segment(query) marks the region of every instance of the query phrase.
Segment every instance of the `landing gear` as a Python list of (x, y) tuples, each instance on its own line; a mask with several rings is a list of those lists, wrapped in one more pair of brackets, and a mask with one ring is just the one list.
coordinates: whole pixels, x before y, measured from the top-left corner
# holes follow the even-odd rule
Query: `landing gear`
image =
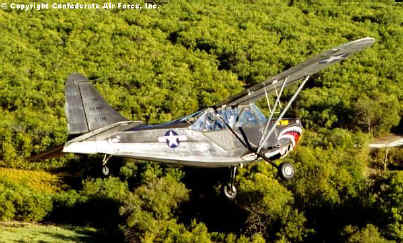
[(104, 176), (108, 176), (110, 171), (109, 172), (109, 168), (107, 166), (103, 166), (102, 168), (102, 172)]
[(227, 198), (232, 200), (235, 199), (235, 198), (237, 194), (237, 190), (235, 186), (233, 185), (228, 184), (224, 186), (223, 187), (223, 192), (224, 194)]
[(235, 199), (235, 198), (237, 194), (237, 190), (235, 186), (235, 180), (237, 167), (235, 166), (231, 168), (231, 172), (228, 184), (223, 186), (223, 192), (226, 197), (231, 200)]
[(109, 155), (105, 154), (102, 162), (102, 172), (104, 176), (108, 176), (110, 171), (108, 167), (107, 168), (107, 164), (109, 160), (112, 156), (113, 155)]
[(279, 174), (282, 179), (289, 180), (294, 177), (295, 173), (295, 170), (293, 165), (287, 162), (280, 164), (280, 166), (278, 168)]

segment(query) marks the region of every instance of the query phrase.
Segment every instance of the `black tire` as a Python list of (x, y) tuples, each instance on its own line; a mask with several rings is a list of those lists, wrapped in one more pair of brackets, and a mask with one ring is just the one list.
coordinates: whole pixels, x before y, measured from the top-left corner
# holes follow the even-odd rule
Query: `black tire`
[(223, 193), (225, 196), (226, 197), (231, 200), (235, 199), (237, 194), (237, 190), (235, 186), (228, 184), (224, 186), (223, 187)]
[(289, 180), (293, 178), (295, 174), (295, 169), (293, 165), (287, 162), (280, 164), (279, 168), (279, 174), (281, 178), (285, 180)]

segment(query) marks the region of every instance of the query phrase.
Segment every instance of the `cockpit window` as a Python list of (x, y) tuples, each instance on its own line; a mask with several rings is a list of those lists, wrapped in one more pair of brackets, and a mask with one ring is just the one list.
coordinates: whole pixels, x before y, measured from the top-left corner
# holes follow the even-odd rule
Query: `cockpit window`
[[(216, 111), (212, 110), (206, 110), (204, 114), (199, 117), (192, 125), (191, 127), (193, 130), (204, 131), (217, 131), (226, 128), (227, 123), (231, 128), (245, 126), (254, 126), (261, 123), (265, 123), (266, 119), (257, 107), (253, 104), (247, 106), (234, 108), (228, 107), (223, 108)], [(225, 122), (225, 123), (218, 117), (219, 115)]]
[(239, 117), (237, 125), (239, 127), (250, 126), (254, 126), (258, 124), (258, 123), (257, 119), (253, 113), (249, 108), (244, 108), (240, 116)]
[(267, 121), (266, 117), (264, 115), (258, 108), (255, 104), (252, 104), (249, 106), (252, 112), (253, 112), (257, 119), (258, 123), (266, 123)]
[[(204, 113), (191, 127), (192, 129), (202, 131), (215, 131), (220, 130), (226, 128), (225, 124), (226, 122), (229, 126), (233, 127), (237, 120), (238, 115), (239, 113), (239, 109), (237, 108), (224, 108), (226, 109), (221, 109), (217, 111), (218, 115), (214, 110), (209, 110)], [(225, 123), (217, 116), (219, 115), (225, 121)]]
[(228, 108), (221, 109), (216, 112), (222, 117), (222, 118), (225, 122), (226, 123), (231, 127), (233, 127), (235, 124), (239, 115), (239, 107), (233, 108), (226, 107)]

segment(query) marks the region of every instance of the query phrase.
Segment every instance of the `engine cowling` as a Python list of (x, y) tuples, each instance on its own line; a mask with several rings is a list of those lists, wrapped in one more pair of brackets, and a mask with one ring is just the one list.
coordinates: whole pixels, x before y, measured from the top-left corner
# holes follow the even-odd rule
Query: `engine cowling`
[(295, 126), (291, 126), (287, 127), (280, 131), (279, 135), (277, 137), (277, 145), (274, 147), (270, 148), (266, 151), (265, 152), (265, 156), (273, 160), (284, 157), (291, 151), (293, 150), (300, 139), (300, 138), (302, 134), (302, 129), (300, 126), (296, 125)]
[(294, 126), (296, 127), (290, 127), (283, 130), (279, 135), (278, 140), (281, 145), (280, 146), (280, 153), (282, 157), (283, 157), (293, 150), (300, 138), (302, 133), (302, 129), (300, 127)]

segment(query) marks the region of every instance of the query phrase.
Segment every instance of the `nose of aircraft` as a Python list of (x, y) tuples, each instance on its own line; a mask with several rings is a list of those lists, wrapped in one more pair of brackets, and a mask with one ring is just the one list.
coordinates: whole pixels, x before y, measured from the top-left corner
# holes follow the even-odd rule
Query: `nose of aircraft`
[(280, 146), (280, 151), (281, 157), (282, 157), (286, 156), (289, 152), (293, 150), (298, 142), (302, 134), (302, 129), (299, 122), (299, 124), (297, 124), (285, 127), (284, 129), (280, 131), (278, 138), (278, 142)]
[(294, 147), (298, 142), (302, 134), (302, 130), (301, 126), (295, 125), (291, 126), (289, 126), (280, 131), (278, 138), (278, 141), (282, 144), (291, 142)]
[(299, 120), (294, 120), (291, 122), (286, 120), (286, 122), (280, 123), (277, 132), (278, 135), (274, 138), (273, 144), (271, 148), (269, 147), (267, 151), (265, 151), (265, 157), (274, 159), (286, 156), (289, 152), (293, 150), (300, 139), (302, 132), (302, 126)]

